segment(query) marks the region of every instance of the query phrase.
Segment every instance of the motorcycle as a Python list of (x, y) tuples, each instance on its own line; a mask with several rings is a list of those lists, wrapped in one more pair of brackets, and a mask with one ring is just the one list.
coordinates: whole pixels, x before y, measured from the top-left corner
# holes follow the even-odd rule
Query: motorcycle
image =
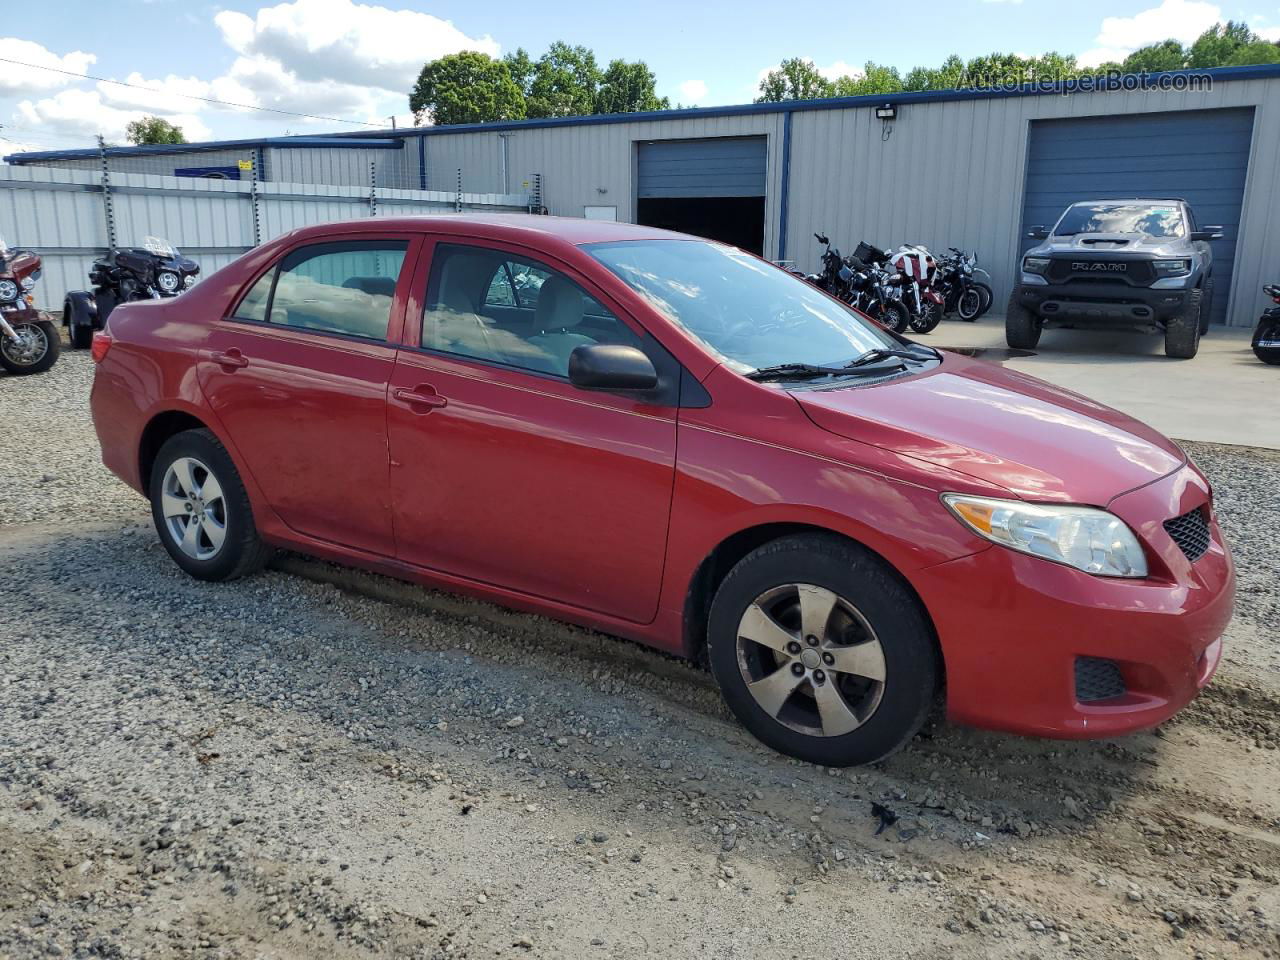
[(852, 277), (849, 283), (851, 298), (848, 304), (895, 333), (906, 333), (910, 324), (910, 312), (902, 301), (902, 276), (875, 265), (862, 262), (853, 256), (845, 257), (845, 263), (852, 271)]
[(825, 245), (821, 258), (821, 273), (806, 276), (807, 281), (844, 302), (849, 302), (849, 285), (853, 277), (853, 272), (845, 263), (838, 250), (831, 246), (830, 240), (825, 235), (814, 233), (816, 241)]
[(1255, 328), (1251, 344), (1253, 351), (1259, 360), (1270, 365), (1280, 365), (1280, 284), (1265, 285), (1263, 290), (1278, 306), (1265, 309)]
[(46, 371), (57, 361), (60, 350), (60, 339), (55, 325), (36, 310), (31, 292), (42, 271), (42, 259), (32, 251), (9, 248), (0, 236), (0, 365), (11, 374), (32, 374)]
[(937, 261), (927, 249), (920, 245), (903, 245), (898, 251), (889, 256), (889, 264), (904, 276), (904, 301), (911, 315), (910, 327), (913, 332), (929, 333), (939, 325), (943, 315), (943, 296), (935, 287), (937, 276)]
[(982, 315), (990, 305), (993, 294), (988, 283), (974, 278), (974, 274), (990, 275), (976, 266), (976, 255), (951, 247), (948, 256), (939, 261), (937, 272), (939, 279), (936, 285), (943, 297), (943, 314), (957, 313), (962, 321), (972, 322)]
[(93, 333), (104, 328), (111, 313), (117, 304), (141, 300), (176, 297), (196, 283), (200, 268), (195, 261), (181, 256), (167, 240), (149, 236), (141, 247), (118, 250), (94, 261), (89, 273), (92, 290), (68, 292), (64, 301), (63, 318), (72, 348), (87, 348), (92, 342)]

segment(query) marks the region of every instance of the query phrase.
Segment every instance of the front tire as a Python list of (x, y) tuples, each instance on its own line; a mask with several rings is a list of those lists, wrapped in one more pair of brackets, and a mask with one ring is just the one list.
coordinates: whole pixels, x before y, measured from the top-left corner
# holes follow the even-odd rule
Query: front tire
[(1008, 347), (1016, 349), (1033, 349), (1037, 346), (1042, 332), (1043, 324), (1038, 316), (1018, 302), (1016, 288), (1010, 297), (1006, 315), (1006, 339)]
[(1272, 320), (1263, 319), (1256, 327), (1251, 346), (1256, 358), (1269, 365), (1280, 365), (1280, 319)]
[(911, 315), (906, 306), (899, 301), (887, 301), (881, 306), (877, 321), (888, 329), (896, 333), (902, 334), (907, 332), (910, 326)]
[(1201, 332), (1202, 298), (1202, 290), (1196, 289), (1189, 292), (1187, 305), (1179, 315), (1167, 321), (1165, 328), (1165, 352), (1167, 357), (1179, 359), (1192, 359), (1197, 353)]
[(1201, 336), (1207, 333), (1210, 324), (1214, 286), (1214, 281), (1212, 277), (1205, 279), (1200, 311), (1199, 331)]
[(942, 305), (928, 299), (923, 305), (920, 315), (912, 315), (910, 319), (910, 327), (913, 332), (924, 334), (930, 333), (941, 323), (943, 315)]
[(59, 357), (61, 344), (59, 334), (53, 323), (46, 321), (24, 321), (12, 324), (17, 337), (11, 339), (0, 334), (0, 364), (8, 373), (17, 375), (38, 374), (51, 368)]
[(980, 292), (976, 286), (970, 286), (963, 291), (957, 301), (957, 313), (961, 320), (970, 322), (975, 321), (980, 313), (983, 300)]
[(931, 627), (919, 603), (888, 566), (865, 548), (831, 534), (809, 534), (778, 539), (757, 549), (736, 564), (719, 587), (711, 607), (708, 635), (709, 663), (731, 712), (762, 742), (781, 753), (815, 764), (839, 766), (870, 763), (896, 752), (918, 732), (937, 698), (938, 660)]
[(988, 312), (993, 301), (993, 293), (990, 286), (986, 283), (981, 281), (974, 281), (972, 286), (979, 291), (981, 302), (977, 316), (980, 317)]
[(262, 569), (271, 552), (256, 531), (248, 496), (229, 455), (211, 430), (200, 429), (177, 433), (162, 445), (152, 469), (149, 488), (154, 525), (164, 547), (176, 564), (193, 577), (211, 581), (233, 580)]

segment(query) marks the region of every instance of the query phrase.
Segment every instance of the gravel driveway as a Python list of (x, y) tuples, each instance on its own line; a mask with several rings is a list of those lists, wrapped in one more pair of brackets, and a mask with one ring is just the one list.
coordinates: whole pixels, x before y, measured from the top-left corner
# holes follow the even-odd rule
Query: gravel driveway
[(0, 567), (6, 574), (0, 633), (0, 957), (84, 957), (724, 957), (1280, 957), (1280, 590), (1280, 453), (1188, 444), (1213, 481), (1241, 571), (1239, 604), (1219, 678), (1188, 711), (1156, 732), (1098, 744), (1033, 741), (936, 725), (890, 761), (851, 772), (816, 768), (768, 753), (729, 719), (706, 673), (623, 641), (289, 555), (261, 576), (222, 586), (182, 576), (156, 541), (143, 502), (101, 468), (85, 402), (93, 371), (84, 353), (68, 353), (47, 376), (0, 379)]

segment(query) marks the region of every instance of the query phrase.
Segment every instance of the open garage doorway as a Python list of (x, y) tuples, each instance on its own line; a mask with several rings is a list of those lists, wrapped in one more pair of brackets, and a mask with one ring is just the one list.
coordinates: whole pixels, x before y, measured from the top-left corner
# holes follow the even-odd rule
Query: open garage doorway
[(764, 250), (765, 202), (767, 151), (766, 137), (746, 137), (651, 141), (638, 143), (637, 172), (637, 223), (677, 231), (721, 241), (761, 255)]

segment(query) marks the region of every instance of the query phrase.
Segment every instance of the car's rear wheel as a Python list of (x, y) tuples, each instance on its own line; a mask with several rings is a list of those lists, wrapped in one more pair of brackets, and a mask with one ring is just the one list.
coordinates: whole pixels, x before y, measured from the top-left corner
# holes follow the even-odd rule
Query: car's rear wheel
[(247, 494), (227, 451), (211, 431), (200, 429), (177, 433), (163, 444), (152, 468), (149, 488), (154, 523), (163, 545), (176, 564), (195, 578), (214, 581), (231, 580), (259, 570), (271, 554), (257, 532)]
[(1016, 290), (1011, 294), (1006, 314), (1006, 340), (1009, 347), (1016, 349), (1033, 349), (1037, 346), (1042, 330), (1042, 321), (1038, 316), (1018, 302)]
[(918, 602), (887, 565), (864, 548), (834, 535), (812, 534), (779, 539), (754, 550), (730, 571), (714, 597), (709, 621), (708, 652), (712, 671), (732, 712), (758, 739), (779, 752), (813, 763), (836, 767), (874, 762), (898, 750), (919, 730), (935, 700), (938, 668), (932, 630)]
[(1165, 326), (1165, 353), (1169, 358), (1188, 359), (1196, 356), (1201, 333), (1202, 290), (1196, 289), (1189, 291), (1187, 305), (1180, 314), (1168, 320)]

